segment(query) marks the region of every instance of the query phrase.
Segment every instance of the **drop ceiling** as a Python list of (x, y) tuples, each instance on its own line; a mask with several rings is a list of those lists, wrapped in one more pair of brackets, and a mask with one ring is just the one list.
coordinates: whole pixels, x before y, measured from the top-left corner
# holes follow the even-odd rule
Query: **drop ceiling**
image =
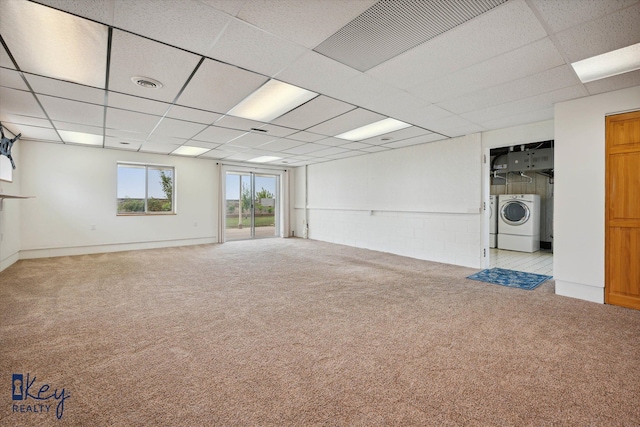
[[(1, 0), (0, 7), (0, 121), (11, 134), (23, 133), (23, 139), (62, 144), (80, 144), (94, 148), (170, 154), (180, 147), (177, 153), (202, 153), (194, 157), (240, 162), (263, 156), (275, 156), (272, 165), (300, 166), (427, 143), (467, 134), (552, 119), (554, 103), (640, 84), (640, 70), (582, 85), (570, 63), (640, 42), (640, 0), (472, 0), (448, 4), (433, 2), (354, 0), (112, 0), (90, 1), (54, 0)], [(267, 123), (230, 116), (232, 108), (272, 78), (319, 94), (315, 98)], [(390, 117), (412, 125), (404, 129), (359, 141), (342, 140), (335, 135)], [(137, 76), (159, 81), (162, 87), (152, 89), (137, 85), (131, 80)]]

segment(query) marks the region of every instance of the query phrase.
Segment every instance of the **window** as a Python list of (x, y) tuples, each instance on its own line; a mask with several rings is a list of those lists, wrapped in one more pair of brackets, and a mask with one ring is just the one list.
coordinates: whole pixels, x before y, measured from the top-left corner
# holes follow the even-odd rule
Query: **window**
[(117, 168), (117, 214), (168, 214), (175, 213), (174, 192), (174, 168), (166, 166), (132, 164), (118, 163)]

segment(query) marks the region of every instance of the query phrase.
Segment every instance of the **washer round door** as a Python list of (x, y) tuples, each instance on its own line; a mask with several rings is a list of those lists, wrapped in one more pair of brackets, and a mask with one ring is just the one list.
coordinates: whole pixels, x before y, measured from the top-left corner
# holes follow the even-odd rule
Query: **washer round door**
[(510, 225), (521, 225), (527, 222), (530, 216), (530, 210), (528, 206), (524, 203), (520, 201), (510, 201), (505, 203), (500, 212), (501, 217), (504, 222)]

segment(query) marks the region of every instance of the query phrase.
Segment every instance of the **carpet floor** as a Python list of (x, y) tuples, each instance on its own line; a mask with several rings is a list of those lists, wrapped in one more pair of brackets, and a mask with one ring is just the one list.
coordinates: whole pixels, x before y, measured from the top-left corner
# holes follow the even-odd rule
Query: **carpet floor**
[[(0, 274), (0, 331), (1, 425), (156, 426), (305, 426), (310, 425), (343, 426), (487, 426), (640, 426), (640, 311), (557, 296), (550, 280), (531, 292), (465, 279), (476, 270), (303, 239), (271, 239), (210, 245), (19, 261)], [(29, 374), (32, 387), (24, 400), (11, 400), (11, 374)], [(59, 399), (35, 400), (42, 385), (49, 384), (42, 397), (57, 388)], [(30, 413), (26, 405), (51, 404), (49, 412)], [(61, 400), (64, 412), (60, 421), (54, 413)]]

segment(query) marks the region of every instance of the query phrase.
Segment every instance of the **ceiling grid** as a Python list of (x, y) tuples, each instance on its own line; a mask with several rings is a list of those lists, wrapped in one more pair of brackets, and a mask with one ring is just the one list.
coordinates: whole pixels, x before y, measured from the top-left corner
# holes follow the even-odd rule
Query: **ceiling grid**
[[(640, 84), (640, 70), (584, 85), (577, 79), (569, 62), (640, 42), (636, 24), (640, 21), (640, 1), (587, 2), (577, 11), (570, 0), (475, 0), (452, 2), (433, 0), (362, 0), (355, 2), (272, 0), (241, 3), (231, 15), (216, 2), (176, 2), (165, 8), (157, 8), (158, 0), (107, 1), (91, 3), (50, 0), (3, 0), (0, 5), (0, 120), (10, 133), (23, 133), (23, 139), (208, 158), (247, 161), (260, 156), (276, 157), (271, 165), (299, 166), (421, 144), (475, 132), (552, 119), (554, 103), (586, 95)], [(312, 92), (314, 96), (273, 119), (255, 120), (234, 116), (233, 108), (269, 82)], [(340, 135), (366, 125), (379, 125), (386, 121), (408, 127), (356, 140), (340, 139)], [(134, 77), (157, 81), (163, 86), (152, 89), (134, 85)], [(619, 22), (612, 37), (607, 34), (613, 22)]]

